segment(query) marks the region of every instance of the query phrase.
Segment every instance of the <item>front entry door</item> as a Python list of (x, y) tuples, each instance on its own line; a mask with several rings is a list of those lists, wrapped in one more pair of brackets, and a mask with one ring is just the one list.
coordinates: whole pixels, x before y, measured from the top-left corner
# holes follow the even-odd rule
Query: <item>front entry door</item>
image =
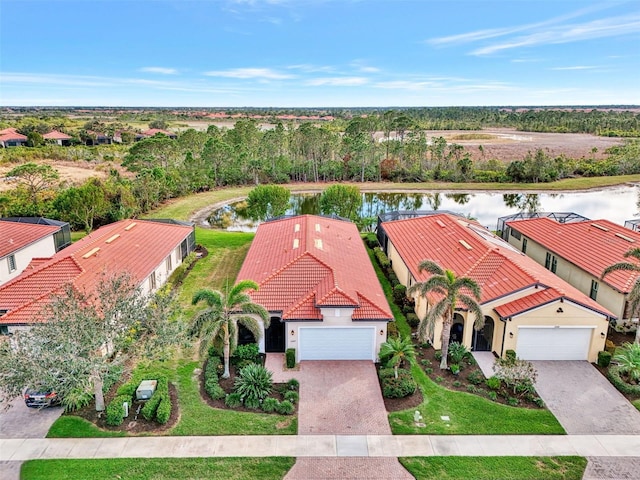
[(491, 317), (485, 316), (485, 322), (484, 327), (478, 331), (474, 330), (473, 334), (474, 333), (472, 345), (472, 351), (492, 351), (492, 343), (494, 327), (494, 323)]
[(278, 317), (271, 317), (270, 324), (265, 333), (265, 350), (267, 353), (272, 352), (285, 352), (285, 323)]

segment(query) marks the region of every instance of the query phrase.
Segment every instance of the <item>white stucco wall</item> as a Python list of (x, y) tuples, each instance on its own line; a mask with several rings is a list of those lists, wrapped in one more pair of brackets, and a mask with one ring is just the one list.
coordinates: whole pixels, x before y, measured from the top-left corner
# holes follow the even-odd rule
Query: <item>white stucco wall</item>
[(1, 285), (16, 277), (25, 270), (33, 258), (47, 258), (53, 256), (56, 252), (53, 234), (21, 248), (11, 254), (15, 256), (16, 270), (9, 272), (9, 259), (10, 255), (0, 258), (0, 285)]

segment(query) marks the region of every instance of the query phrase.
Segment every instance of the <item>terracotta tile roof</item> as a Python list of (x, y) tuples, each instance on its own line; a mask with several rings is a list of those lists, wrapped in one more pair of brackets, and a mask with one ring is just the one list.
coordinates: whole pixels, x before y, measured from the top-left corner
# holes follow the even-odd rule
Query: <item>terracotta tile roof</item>
[(22, 134), (18, 133), (15, 128), (7, 128), (0, 131), (0, 141), (18, 140), (27, 141), (28, 137)]
[(141, 284), (192, 231), (192, 227), (140, 220), (124, 220), (102, 227), (48, 259), (37, 259), (20, 275), (0, 287), (0, 310), (9, 310), (6, 314), (0, 317), (0, 324), (28, 324), (38, 320), (37, 316), (52, 294), (57, 292), (66, 284), (71, 283), (76, 289), (90, 293), (94, 291), (104, 275), (128, 271), (135, 284)]
[(44, 140), (45, 139), (54, 140), (68, 140), (72, 139), (72, 137), (64, 133), (54, 130), (52, 131), (43, 135)]
[(167, 136), (176, 136), (176, 134), (172, 132), (166, 130), (154, 128), (145, 131), (140, 134), (146, 137), (151, 137), (159, 133), (163, 134)]
[[(592, 275), (599, 278), (606, 267), (615, 263), (625, 261), (635, 261), (630, 258), (626, 259), (622, 256), (632, 248), (640, 248), (640, 232), (636, 232), (606, 220), (591, 220), (561, 224), (548, 218), (539, 218), (507, 222), (507, 225), (543, 246), (547, 249)], [(620, 292), (628, 293), (640, 276), (638, 272), (619, 271), (606, 276), (604, 282)]]
[(552, 288), (544, 288), (532, 294), (495, 307), (495, 311), (503, 318), (507, 318), (533, 308), (539, 307), (543, 305), (562, 298), (564, 297), (559, 292)]
[(371, 264), (356, 226), (352, 223), (318, 216), (304, 215), (264, 223), (259, 226), (256, 235), (238, 276), (238, 280), (251, 279), (260, 285), (259, 291), (251, 293), (252, 299), (272, 312), (282, 312), (283, 319), (310, 320), (321, 319), (320, 307), (355, 307), (353, 319), (388, 320), (392, 318), (389, 306)]
[[(442, 267), (453, 271), (459, 276), (466, 276), (475, 280), (481, 288), (481, 304), (497, 300), (505, 296), (537, 285), (555, 292), (563, 297), (613, 318), (614, 315), (578, 290), (570, 285), (475, 222), (448, 214), (437, 214), (429, 216), (385, 222), (381, 225), (416, 281), (425, 281), (429, 276), (427, 272), (418, 272), (418, 265), (422, 260), (429, 259), (435, 261)], [(510, 309), (524, 311), (530, 301), (540, 302), (544, 297), (531, 295), (520, 301), (514, 301)]]
[(60, 227), (47, 225), (22, 223), (0, 220), (0, 258), (2, 258), (48, 236), (52, 236), (56, 232), (60, 230)]

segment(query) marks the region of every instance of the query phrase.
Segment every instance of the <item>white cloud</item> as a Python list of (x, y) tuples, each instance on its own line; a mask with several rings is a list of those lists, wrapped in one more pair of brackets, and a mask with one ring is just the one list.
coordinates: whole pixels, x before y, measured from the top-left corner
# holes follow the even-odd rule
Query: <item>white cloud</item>
[(355, 60), (350, 63), (351, 67), (356, 69), (361, 72), (366, 73), (375, 73), (380, 72), (380, 69), (376, 67), (371, 66), (367, 64), (362, 60)]
[(597, 68), (599, 67), (591, 66), (579, 65), (577, 66), (556, 67), (549, 68), (551, 69), (549, 70), (562, 71), (567, 71), (584, 70), (588, 70)]
[(139, 69), (140, 72), (153, 73), (161, 74), (166, 75), (174, 75), (178, 73), (178, 70), (173, 68), (157, 67), (144, 67)]
[(335, 72), (336, 68), (332, 66), (322, 66), (310, 64), (293, 64), (295, 65), (290, 65), (286, 67), (288, 69), (301, 71), (305, 73), (312, 73), (323, 72), (328, 73)]
[(209, 71), (204, 73), (205, 76), (220, 77), (242, 79), (252, 79), (275, 80), (280, 80), (294, 78), (294, 76), (288, 74), (280, 73), (274, 70), (266, 68), (236, 68), (238, 69), (233, 69), (217, 71)]
[(305, 82), (306, 85), (311, 86), (359, 86), (367, 84), (370, 81), (366, 78), (362, 77), (326, 77), (324, 78), (319, 78), (311, 79)]

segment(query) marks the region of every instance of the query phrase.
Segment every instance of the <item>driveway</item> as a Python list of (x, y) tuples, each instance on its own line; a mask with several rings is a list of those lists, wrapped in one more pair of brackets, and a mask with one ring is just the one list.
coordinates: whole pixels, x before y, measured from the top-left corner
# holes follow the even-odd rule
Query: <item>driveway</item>
[(538, 372), (536, 388), (540, 396), (568, 434), (640, 434), (640, 413), (596, 368), (586, 361), (532, 361)]
[[(45, 438), (51, 426), (63, 412), (63, 407), (56, 407), (41, 409), (25, 407), (23, 397), (18, 397), (12, 401), (8, 409), (0, 409), (0, 438)], [(8, 461), (4, 462), (0, 462), (0, 478), (7, 480), (18, 480), (20, 469), (22, 462), (16, 461)]]

